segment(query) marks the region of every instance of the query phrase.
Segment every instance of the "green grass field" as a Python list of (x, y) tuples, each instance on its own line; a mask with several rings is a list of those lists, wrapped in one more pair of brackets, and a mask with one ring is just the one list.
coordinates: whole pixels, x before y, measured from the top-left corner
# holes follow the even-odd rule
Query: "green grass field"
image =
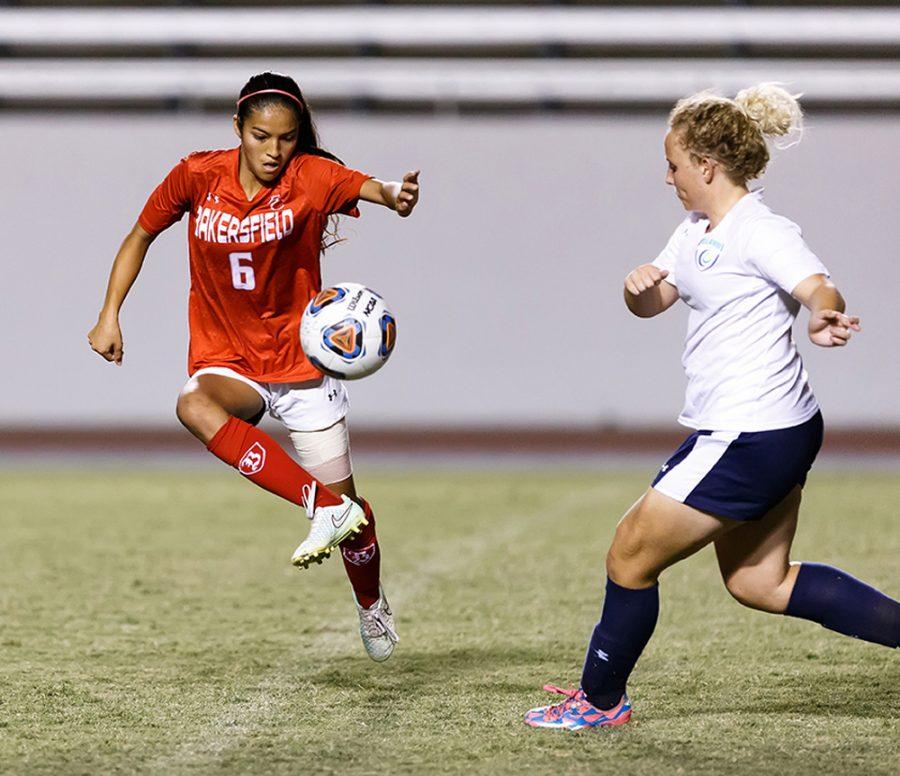
[[(391, 662), (370, 663), (359, 642), (352, 599), (339, 559), (300, 573), (287, 562), (306, 525), (299, 512), (226, 472), (171, 473), (104, 470), (87, 474), (7, 473), (0, 475), (0, 773), (185, 773), (456, 774), (629, 773), (896, 774), (900, 735), (900, 663), (891, 651), (832, 634), (816, 625), (749, 611), (732, 602), (719, 581), (710, 549), (669, 571), (662, 579), (662, 611), (656, 634), (631, 681), (635, 720), (623, 728), (576, 735), (530, 730), (520, 722), (524, 710), (547, 699), (541, 684), (578, 682), (584, 645), (600, 610), (604, 552), (617, 518), (645, 486), (646, 476), (428, 473), (364, 475), (360, 483), (378, 513), (386, 587), (397, 615), (401, 641)], [(796, 546), (798, 557), (835, 563), (898, 596), (900, 476), (816, 474), (811, 479)]]

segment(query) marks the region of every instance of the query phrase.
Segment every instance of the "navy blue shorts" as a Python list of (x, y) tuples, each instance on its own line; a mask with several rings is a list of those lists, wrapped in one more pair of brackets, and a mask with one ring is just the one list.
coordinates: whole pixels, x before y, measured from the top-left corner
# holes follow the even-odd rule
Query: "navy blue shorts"
[(759, 520), (797, 485), (802, 486), (821, 446), (823, 435), (823, 418), (818, 411), (811, 419), (798, 426), (762, 432), (716, 432), (703, 430), (692, 433), (660, 470), (651, 484), (656, 490), (694, 508), (717, 516), (739, 520)]

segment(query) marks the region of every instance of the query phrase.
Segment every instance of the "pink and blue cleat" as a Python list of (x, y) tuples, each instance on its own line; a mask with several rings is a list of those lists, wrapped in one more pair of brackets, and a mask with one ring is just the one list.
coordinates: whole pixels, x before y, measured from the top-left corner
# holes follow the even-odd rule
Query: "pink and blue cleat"
[(632, 709), (627, 695), (623, 695), (619, 703), (610, 710), (599, 710), (588, 701), (583, 690), (572, 688), (568, 690), (549, 684), (543, 686), (544, 690), (566, 696), (565, 700), (553, 705), (531, 709), (525, 716), (525, 724), (534, 727), (570, 730), (578, 730), (620, 725), (630, 721)]

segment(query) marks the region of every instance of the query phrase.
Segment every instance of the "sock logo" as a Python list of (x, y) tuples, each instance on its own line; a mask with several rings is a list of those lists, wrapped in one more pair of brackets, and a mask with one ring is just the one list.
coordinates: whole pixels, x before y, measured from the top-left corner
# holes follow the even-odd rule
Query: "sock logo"
[(360, 566), (364, 565), (370, 562), (374, 556), (376, 548), (376, 543), (374, 540), (372, 543), (360, 550), (354, 550), (347, 548), (342, 548), (342, 553), (344, 558), (353, 565)]
[(262, 470), (265, 464), (266, 456), (266, 450), (259, 442), (255, 442), (243, 455), (238, 464), (238, 470), (247, 477), (255, 474)]

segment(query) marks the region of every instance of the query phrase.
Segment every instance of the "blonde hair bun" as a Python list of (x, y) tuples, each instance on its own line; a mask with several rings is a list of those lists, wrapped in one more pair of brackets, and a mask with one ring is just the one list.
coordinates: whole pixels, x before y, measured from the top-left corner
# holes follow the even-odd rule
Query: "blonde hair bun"
[(802, 133), (803, 123), (803, 116), (798, 99), (800, 95), (793, 95), (777, 83), (764, 83), (742, 90), (735, 96), (735, 101), (758, 126), (761, 132), (767, 136), (782, 136)]

